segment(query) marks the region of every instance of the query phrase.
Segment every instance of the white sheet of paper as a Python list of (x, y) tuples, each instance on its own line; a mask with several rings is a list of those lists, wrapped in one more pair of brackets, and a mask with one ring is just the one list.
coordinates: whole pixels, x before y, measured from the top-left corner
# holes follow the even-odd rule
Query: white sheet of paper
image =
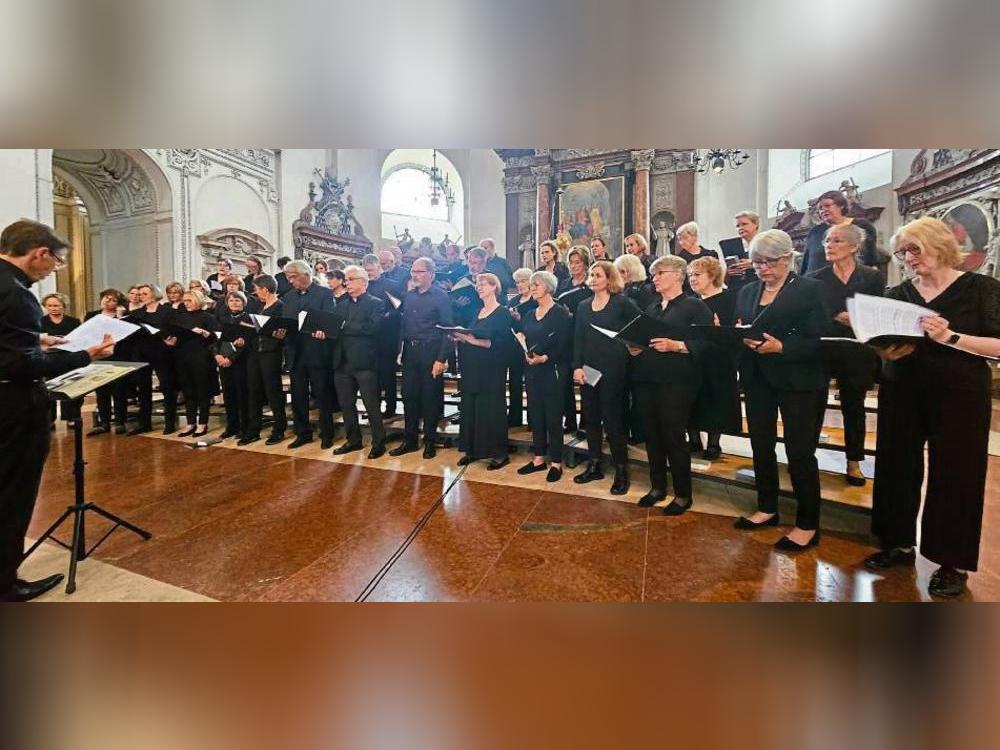
[(105, 334), (110, 334), (116, 344), (139, 329), (138, 325), (103, 315), (95, 315), (65, 336), (64, 343), (52, 347), (68, 351), (81, 351), (101, 344)]
[(858, 340), (864, 342), (878, 336), (888, 335), (907, 336), (922, 338), (924, 334), (920, 321), (922, 317), (936, 314), (930, 309), (904, 301), (861, 294), (857, 294), (846, 302), (852, 327)]
[(145, 323), (141, 325), (150, 333), (155, 335), (155, 334), (159, 333), (159, 329)]
[(271, 316), (256, 314), (251, 314), (253, 319), (256, 321), (259, 326), (263, 327), (270, 320)]
[(585, 383), (591, 386), (596, 386), (602, 377), (602, 373), (598, 370), (588, 365), (583, 365)]
[(393, 307), (394, 308), (398, 309), (401, 304), (401, 300), (397, 298), (390, 294), (386, 293), (386, 296), (388, 300)]
[(222, 291), (223, 288), (221, 282), (214, 280), (210, 282), (210, 288), (215, 291)]
[(511, 332), (515, 339), (519, 344), (525, 353), (525, 354), (529, 353), (524, 338), (523, 334), (519, 335), (512, 327)]
[(304, 310), (299, 312), (298, 317), (298, 325), (301, 330), (303, 326), (308, 313), (309, 312)]
[(451, 287), (451, 291), (458, 290), (467, 287), (473, 286), (473, 282), (466, 276), (461, 279), (457, 282)]

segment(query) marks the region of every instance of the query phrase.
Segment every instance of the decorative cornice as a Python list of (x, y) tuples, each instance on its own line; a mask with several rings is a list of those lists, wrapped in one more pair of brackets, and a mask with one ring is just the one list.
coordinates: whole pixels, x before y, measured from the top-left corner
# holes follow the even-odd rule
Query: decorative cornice
[(536, 166), (531, 168), (532, 175), (534, 176), (537, 185), (548, 184), (551, 182), (552, 174), (552, 167), (549, 165), (542, 165), (540, 166)]
[(654, 160), (655, 154), (655, 149), (644, 149), (642, 150), (634, 150), (630, 152), (632, 161), (636, 170), (649, 170)]
[(53, 154), (53, 166), (63, 170), (85, 185), (100, 201), (105, 217), (113, 219), (154, 213), (156, 204), (156, 193), (150, 178), (136, 162), (124, 152), (119, 150), (94, 150), (90, 151), (58, 153)]
[(603, 177), (607, 167), (601, 163), (596, 163), (584, 166), (576, 170), (575, 174), (578, 179), (593, 179)]

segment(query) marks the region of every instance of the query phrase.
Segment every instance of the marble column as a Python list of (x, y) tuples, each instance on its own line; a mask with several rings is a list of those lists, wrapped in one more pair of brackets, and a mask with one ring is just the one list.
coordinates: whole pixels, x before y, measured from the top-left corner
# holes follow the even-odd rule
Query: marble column
[(542, 242), (551, 238), (551, 211), (550, 188), (552, 173), (551, 166), (545, 165), (531, 168), (536, 181), (536, 248)]
[(653, 149), (631, 151), (631, 157), (635, 170), (635, 178), (633, 198), (633, 231), (644, 236), (648, 241), (650, 237), (649, 227), (650, 223), (649, 207), (650, 185), (650, 169), (655, 153)]

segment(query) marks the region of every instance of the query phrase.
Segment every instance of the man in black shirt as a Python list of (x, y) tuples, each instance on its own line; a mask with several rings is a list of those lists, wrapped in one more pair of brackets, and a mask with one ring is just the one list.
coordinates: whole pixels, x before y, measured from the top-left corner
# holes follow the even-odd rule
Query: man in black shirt
[(380, 324), (384, 317), (385, 303), (366, 292), (368, 281), (367, 273), (359, 266), (351, 265), (344, 268), (346, 291), (335, 308), (334, 314), (343, 321), (339, 335), (334, 342), (333, 358), (334, 366), (334, 383), (343, 414), (347, 438), (346, 442), (333, 451), (337, 456), (363, 448), (356, 404), (359, 390), (372, 429), (372, 447), (368, 457), (374, 459), (382, 456), (385, 451), (385, 432), (379, 408), (378, 375), (378, 353), (377, 340)]
[(44, 224), (22, 219), (5, 228), (0, 236), (0, 601), (28, 601), (48, 591), (63, 579), (61, 573), (32, 583), (20, 580), (15, 576), (24, 551), (24, 540), (33, 512), (43, 467), (49, 451), (48, 396), (43, 380), (86, 365), (93, 359), (104, 358), (113, 353), (113, 342), (108, 335), (101, 344), (79, 353), (42, 349), (59, 341), (41, 334), (42, 309), (29, 287), (66, 263), (65, 255), (68, 244)]
[(401, 306), (402, 316), (401, 336), (403, 347), (402, 395), (404, 404), (404, 442), (389, 454), (397, 456), (417, 450), (419, 424), (423, 422), (424, 458), (433, 458), (436, 453), (435, 445), (438, 424), (443, 413), (443, 381), (441, 377), (445, 371), (450, 341), (436, 325), (452, 326), (452, 313), (448, 294), (434, 284), (435, 264), (431, 258), (423, 257), (416, 259), (411, 268), (411, 277), (414, 288), (405, 295)]

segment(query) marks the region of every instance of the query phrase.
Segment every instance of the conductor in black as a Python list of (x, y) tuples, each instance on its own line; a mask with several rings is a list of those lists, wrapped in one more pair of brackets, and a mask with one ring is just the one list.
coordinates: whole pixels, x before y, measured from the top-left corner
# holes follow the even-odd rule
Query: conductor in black
[(57, 341), (41, 333), (42, 308), (30, 287), (66, 263), (68, 243), (56, 235), (51, 228), (35, 221), (21, 220), (6, 227), (0, 235), (0, 601), (28, 601), (48, 591), (63, 579), (61, 573), (32, 583), (17, 579), (17, 569), (23, 556), (24, 540), (33, 512), (44, 464), (49, 451), (48, 396), (44, 380), (89, 364), (91, 360), (107, 357), (113, 352), (113, 341), (107, 336), (102, 344), (80, 352), (68, 352), (46, 348)]

